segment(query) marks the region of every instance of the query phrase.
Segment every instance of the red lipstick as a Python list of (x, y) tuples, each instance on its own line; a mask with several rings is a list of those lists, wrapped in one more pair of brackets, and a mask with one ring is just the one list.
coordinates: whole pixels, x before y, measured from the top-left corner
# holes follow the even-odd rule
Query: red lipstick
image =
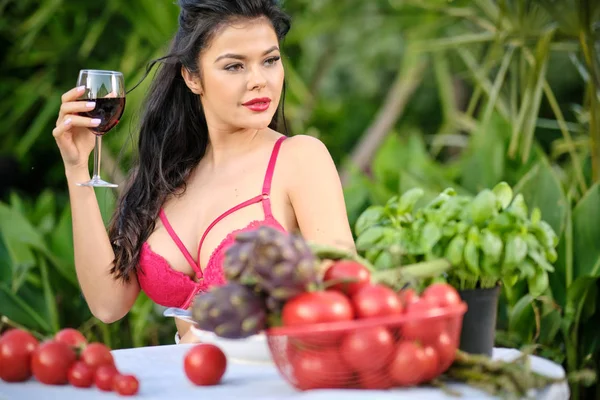
[(265, 111), (269, 108), (271, 100), (270, 98), (265, 97), (263, 98), (256, 98), (246, 102), (242, 104), (244, 106), (255, 112), (261, 112)]

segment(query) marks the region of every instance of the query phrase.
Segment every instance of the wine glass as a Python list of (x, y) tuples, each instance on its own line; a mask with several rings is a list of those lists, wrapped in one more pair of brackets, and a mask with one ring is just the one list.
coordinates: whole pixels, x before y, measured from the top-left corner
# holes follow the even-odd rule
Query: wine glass
[(90, 128), (95, 135), (94, 160), (93, 175), (90, 181), (76, 184), (80, 186), (105, 187), (118, 187), (118, 185), (104, 181), (100, 176), (101, 144), (101, 140), (103, 135), (117, 125), (123, 113), (125, 106), (125, 91), (123, 73), (116, 71), (84, 69), (80, 70), (78, 79), (77, 86), (85, 86), (85, 93), (76, 101), (88, 101), (92, 100), (96, 103), (93, 110), (79, 113), (79, 115), (91, 118), (96, 118), (102, 120), (98, 126)]

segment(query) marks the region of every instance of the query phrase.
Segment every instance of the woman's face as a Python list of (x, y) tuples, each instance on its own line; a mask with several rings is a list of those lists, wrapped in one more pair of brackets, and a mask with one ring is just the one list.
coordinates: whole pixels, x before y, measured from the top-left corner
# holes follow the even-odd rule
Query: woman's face
[(244, 128), (261, 129), (269, 125), (278, 106), (283, 86), (284, 71), (280, 58), (279, 44), (274, 29), (267, 19), (262, 18), (255, 20), (237, 21), (221, 29), (213, 38), (208, 48), (202, 52), (199, 61), (199, 66), (202, 73), (202, 81), (197, 77), (201, 87), (201, 100), (207, 120), (210, 126), (227, 130)]

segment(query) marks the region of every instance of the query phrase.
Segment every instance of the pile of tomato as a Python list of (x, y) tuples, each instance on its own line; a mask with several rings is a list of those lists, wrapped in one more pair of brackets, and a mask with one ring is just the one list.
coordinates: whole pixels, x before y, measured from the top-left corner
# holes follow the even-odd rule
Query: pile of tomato
[[(412, 386), (430, 381), (445, 371), (454, 361), (465, 307), (457, 291), (446, 283), (436, 283), (429, 286), (420, 294), (409, 288), (398, 292), (385, 285), (372, 282), (369, 271), (359, 263), (344, 260), (336, 262), (329, 267), (324, 276), (325, 290), (306, 292), (286, 302), (282, 311), (282, 327), (272, 328), (267, 333), (275, 362), (282, 373), (294, 386), (302, 390), (321, 388), (346, 388), (383, 389)], [(282, 336), (286, 345), (282, 350)]]
[(121, 395), (127, 396), (134, 395), (139, 392), (139, 381), (134, 375), (122, 374), (117, 368), (109, 348), (101, 343), (88, 343), (84, 336), (77, 330), (70, 328), (65, 328), (57, 333), (52, 339), (40, 342), (27, 331), (19, 329), (10, 329), (0, 336), (0, 379), (6, 382), (25, 382), (33, 377), (40, 383), (50, 385), (63, 385), (70, 384), (75, 387), (82, 388), (89, 388), (94, 385), (102, 391), (114, 391)]

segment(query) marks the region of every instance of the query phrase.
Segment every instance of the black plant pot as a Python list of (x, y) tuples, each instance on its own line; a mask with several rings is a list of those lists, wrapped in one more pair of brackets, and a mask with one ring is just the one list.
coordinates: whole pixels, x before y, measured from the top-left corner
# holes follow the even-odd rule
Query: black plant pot
[(467, 303), (468, 309), (464, 316), (460, 340), (460, 350), (473, 354), (483, 354), (491, 357), (493, 350), (495, 338), (497, 315), (497, 310), (500, 286), (488, 289), (479, 289), (459, 291), (461, 298)]

